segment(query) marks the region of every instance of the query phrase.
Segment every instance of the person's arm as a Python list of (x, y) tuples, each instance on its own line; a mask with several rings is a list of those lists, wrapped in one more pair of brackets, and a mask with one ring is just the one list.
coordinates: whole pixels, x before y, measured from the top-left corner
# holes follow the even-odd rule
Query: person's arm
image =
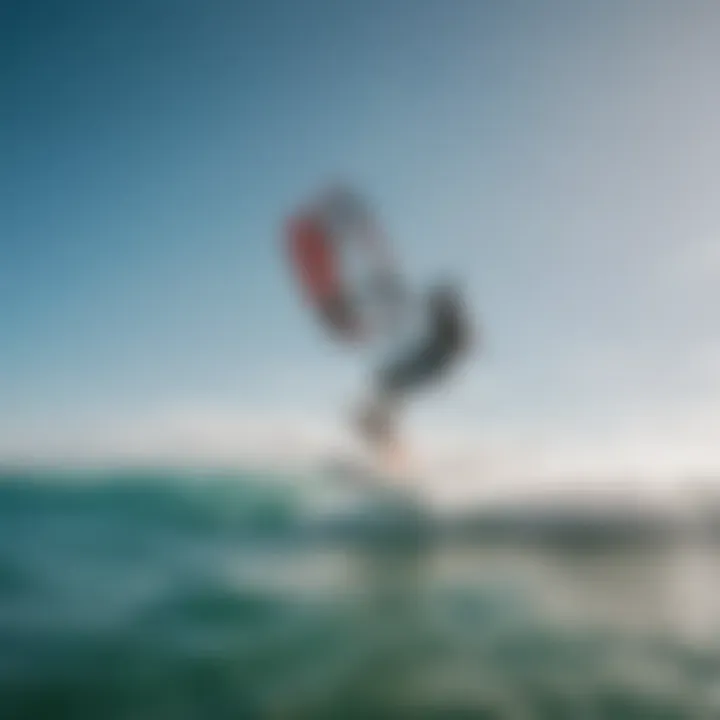
[(414, 314), (417, 310), (417, 297), (400, 279), (398, 275), (391, 272), (371, 276), (359, 285), (352, 296), (352, 301), (359, 309), (359, 314), (367, 319), (371, 335), (384, 339), (407, 335), (409, 329), (414, 322)]

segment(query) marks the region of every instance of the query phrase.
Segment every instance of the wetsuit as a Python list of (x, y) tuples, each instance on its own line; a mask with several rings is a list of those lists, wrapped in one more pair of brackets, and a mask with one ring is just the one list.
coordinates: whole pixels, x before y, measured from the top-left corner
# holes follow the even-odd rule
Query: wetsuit
[(405, 356), (380, 370), (377, 380), (378, 389), (381, 396), (396, 397), (411, 389), (439, 379), (449, 366), (462, 352), (468, 344), (468, 329), (459, 298), (451, 291), (444, 289), (438, 289), (430, 297), (430, 330), (427, 338), (418, 346)]
[(398, 360), (380, 369), (376, 378), (375, 398), (359, 418), (359, 427), (364, 436), (373, 442), (385, 443), (393, 439), (395, 432), (394, 426), (399, 400), (416, 388), (440, 379), (444, 373), (469, 345), (469, 327), (459, 298), (451, 289), (441, 288), (433, 291), (429, 303), (430, 329), (428, 335), (417, 347)]

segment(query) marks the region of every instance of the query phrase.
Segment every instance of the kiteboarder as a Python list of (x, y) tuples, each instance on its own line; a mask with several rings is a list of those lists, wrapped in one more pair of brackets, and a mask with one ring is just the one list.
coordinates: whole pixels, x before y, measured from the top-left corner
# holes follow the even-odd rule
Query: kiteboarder
[(456, 286), (450, 283), (435, 286), (429, 293), (427, 302), (429, 326), (427, 334), (420, 343), (398, 359), (380, 367), (375, 378), (373, 396), (368, 404), (361, 412), (357, 420), (358, 429), (370, 443), (385, 450), (397, 441), (396, 422), (401, 403), (411, 393), (428, 384), (440, 381), (448, 370), (462, 357), (470, 343), (470, 331), (462, 296)]
[(397, 267), (386, 236), (361, 198), (349, 190), (337, 186), (293, 213), (286, 227), (286, 245), (292, 269), (307, 302), (313, 309), (329, 337), (346, 346), (366, 348), (384, 340), (395, 338), (411, 325), (411, 317), (418, 316), (429, 323), (427, 333), (418, 344), (393, 361), (383, 364), (375, 374), (370, 400), (354, 419), (354, 424), (366, 441), (378, 452), (395, 451), (397, 436), (396, 425), (403, 402), (420, 388), (439, 381), (464, 353), (470, 342), (469, 324), (462, 295), (456, 284), (446, 282), (433, 287), (424, 299), (409, 291)]

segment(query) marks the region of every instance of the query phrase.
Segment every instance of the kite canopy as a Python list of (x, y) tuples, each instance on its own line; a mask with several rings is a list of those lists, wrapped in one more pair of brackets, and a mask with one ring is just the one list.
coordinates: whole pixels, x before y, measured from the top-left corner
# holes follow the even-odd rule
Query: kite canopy
[(368, 341), (387, 331), (397, 320), (404, 296), (398, 274), (393, 265), (387, 243), (368, 207), (357, 194), (344, 188), (333, 188), (291, 216), (288, 222), (286, 239), (292, 268), (305, 298), (315, 310), (322, 324), (336, 339), (347, 342)]

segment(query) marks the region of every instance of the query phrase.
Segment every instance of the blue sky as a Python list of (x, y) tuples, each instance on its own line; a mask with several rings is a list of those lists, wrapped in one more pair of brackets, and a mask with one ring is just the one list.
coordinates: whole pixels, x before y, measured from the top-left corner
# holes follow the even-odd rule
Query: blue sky
[(0, 458), (169, 451), (173, 448), (242, 449), (263, 418), (266, 435), (303, 424), (329, 427), (362, 392), (368, 358), (331, 346), (299, 302), (282, 256), (280, 230), (287, 210), (332, 178), (345, 177), (374, 198), (412, 281), (423, 284), (442, 271), (461, 276), (488, 345), (444, 391), (419, 399), (409, 422), (419, 437), (462, 437), (482, 454), (546, 468), (620, 468), (653, 472), (720, 468), (720, 231), (717, 69), (720, 65), (720, 8), (712, 1), (507, 2), (400, 0), (247, 2), (156, 0), (104, 2), (5, 2), (0, 11), (0, 288)]

